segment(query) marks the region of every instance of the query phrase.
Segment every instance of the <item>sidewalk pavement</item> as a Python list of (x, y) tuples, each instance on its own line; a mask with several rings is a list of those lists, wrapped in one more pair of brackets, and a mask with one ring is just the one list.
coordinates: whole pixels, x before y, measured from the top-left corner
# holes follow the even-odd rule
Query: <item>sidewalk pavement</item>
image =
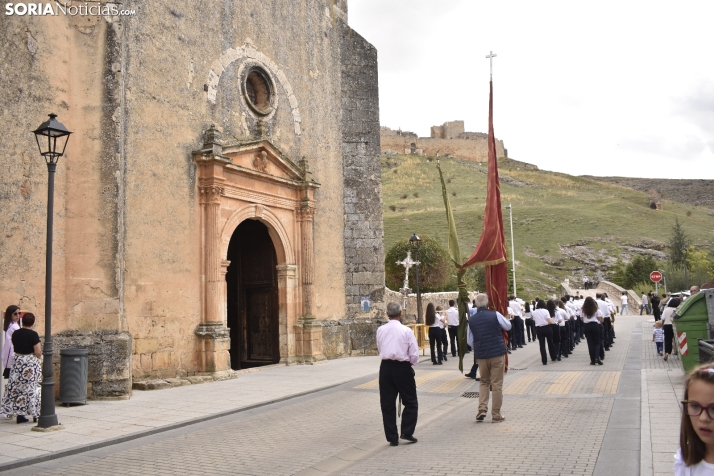
[(330, 388), (378, 372), (379, 356), (366, 356), (331, 360), (318, 365), (272, 366), (263, 370), (242, 374), (236, 379), (150, 391), (134, 391), (130, 400), (110, 401), (89, 401), (87, 405), (65, 407), (57, 404), (56, 413), (64, 430), (46, 433), (31, 431), (32, 424), (16, 424), (15, 419), (0, 419), (0, 471), (21, 465), (30, 459), (34, 462), (65, 456), (214, 418)]

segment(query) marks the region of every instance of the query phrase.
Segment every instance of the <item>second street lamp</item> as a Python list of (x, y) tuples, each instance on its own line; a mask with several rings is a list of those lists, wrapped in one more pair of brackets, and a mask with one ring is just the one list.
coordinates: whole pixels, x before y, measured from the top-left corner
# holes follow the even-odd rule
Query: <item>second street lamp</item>
[(684, 244), (681, 248), (684, 260), (684, 269), (685, 285), (685, 289), (689, 289), (688, 269), (687, 268), (687, 248)]
[(418, 253), (421, 243), (421, 239), (414, 233), (412, 237), (409, 240), (411, 246), (415, 251), (415, 259), (416, 263), (415, 268), (415, 283), (417, 298), (417, 323), (422, 323), (422, 307), (420, 290), (419, 285), (419, 266)]
[(46, 272), (45, 295), (45, 329), (43, 355), (40, 416), (37, 427), (44, 429), (57, 426), (58, 422), (54, 404), (53, 355), (51, 327), (52, 287), (52, 253), (53, 231), (53, 210), (54, 180), (57, 163), (59, 159), (64, 153), (71, 132), (62, 124), (56, 120), (56, 114), (49, 114), (50, 119), (42, 124), (34, 132), (40, 153), (46, 160), (48, 171), (47, 233), (46, 244)]
[(512, 253), (512, 265), (513, 287), (513, 296), (517, 296), (516, 285), (516, 277), (515, 262), (514, 239), (513, 231), (512, 210), (512, 206), (509, 202), (509, 204), (506, 208), (509, 210), (510, 224), (511, 243)]

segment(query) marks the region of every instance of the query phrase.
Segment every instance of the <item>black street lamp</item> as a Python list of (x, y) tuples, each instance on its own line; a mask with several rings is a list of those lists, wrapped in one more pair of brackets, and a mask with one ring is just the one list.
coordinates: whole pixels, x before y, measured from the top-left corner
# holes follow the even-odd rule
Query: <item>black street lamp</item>
[(417, 323), (422, 323), (422, 310), (421, 295), (419, 285), (419, 268), (418, 253), (421, 243), (421, 239), (414, 233), (412, 237), (409, 240), (410, 245), (415, 251), (415, 262), (416, 260), (415, 269), (415, 279), (417, 299)]
[(41, 428), (48, 428), (58, 425), (58, 419), (55, 412), (54, 395), (53, 365), (52, 361), (53, 357), (51, 323), (52, 275), (53, 208), (54, 178), (58, 159), (64, 154), (70, 133), (65, 126), (56, 120), (56, 114), (49, 114), (50, 119), (42, 124), (34, 132), (41, 155), (45, 158), (48, 170), (47, 234), (46, 249), (45, 320), (45, 339), (43, 353), (41, 400), (40, 415), (37, 426)]
[(683, 252), (684, 260), (684, 265), (685, 285), (685, 289), (689, 289), (689, 283), (687, 265), (687, 247), (684, 245), (682, 245), (681, 250)]

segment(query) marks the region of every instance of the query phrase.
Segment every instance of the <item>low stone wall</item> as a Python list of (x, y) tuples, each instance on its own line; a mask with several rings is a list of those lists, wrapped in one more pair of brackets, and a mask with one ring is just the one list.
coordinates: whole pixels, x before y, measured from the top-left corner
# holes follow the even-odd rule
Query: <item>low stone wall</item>
[(349, 319), (337, 321), (322, 321), (322, 339), (323, 353), (328, 359), (332, 359), (352, 355), (378, 355), (376, 340), (376, 331), (379, 326), (387, 322), (387, 318), (369, 318), (367, 319)]
[(61, 380), (60, 351), (64, 349), (88, 349), (88, 374), (87, 395), (88, 399), (125, 399), (131, 397), (132, 383), (131, 363), (132, 349), (132, 336), (126, 332), (84, 332), (67, 331), (53, 336), (53, 364), (56, 395), (59, 395)]
[[(374, 355), (378, 354), (376, 342), (376, 331), (379, 326), (387, 322), (387, 317), (380, 317), (347, 319), (336, 321), (322, 321), (322, 338), (323, 354), (329, 359), (341, 358), (347, 356)], [(422, 293), (423, 313), (429, 301), (447, 310), (449, 300), (457, 298), (458, 292), (443, 292), (439, 293)], [(408, 294), (406, 314), (403, 318), (403, 324), (412, 324), (416, 322), (416, 293)], [(384, 304), (391, 302), (397, 302), (402, 305), (404, 300), (403, 295), (384, 287)], [(476, 297), (476, 292), (471, 292), (468, 297), (472, 300)]]
[[(452, 299), (456, 300), (458, 296), (458, 292), (452, 292), (426, 293), (421, 293), (422, 303), (422, 313), (425, 312), (427, 304), (431, 302), (436, 306), (440, 306), (447, 310), (449, 306), (448, 301)], [(416, 316), (417, 304), (416, 293), (410, 293), (407, 298), (406, 315), (403, 320), (406, 323), (412, 323), (416, 322)], [(404, 297), (401, 293), (385, 288), (384, 303), (396, 302), (404, 306)], [(477, 292), (469, 292), (469, 299), (472, 300), (476, 297)]]

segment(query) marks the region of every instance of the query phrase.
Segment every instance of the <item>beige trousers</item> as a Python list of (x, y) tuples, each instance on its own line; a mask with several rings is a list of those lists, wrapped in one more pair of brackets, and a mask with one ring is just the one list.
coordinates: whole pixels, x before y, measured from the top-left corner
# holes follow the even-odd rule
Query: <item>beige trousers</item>
[(477, 359), (480, 375), (479, 402), (479, 413), (488, 411), (489, 392), (493, 392), (492, 417), (501, 418), (500, 410), (502, 403), (502, 390), (504, 373), (505, 355), (506, 354), (488, 359)]

